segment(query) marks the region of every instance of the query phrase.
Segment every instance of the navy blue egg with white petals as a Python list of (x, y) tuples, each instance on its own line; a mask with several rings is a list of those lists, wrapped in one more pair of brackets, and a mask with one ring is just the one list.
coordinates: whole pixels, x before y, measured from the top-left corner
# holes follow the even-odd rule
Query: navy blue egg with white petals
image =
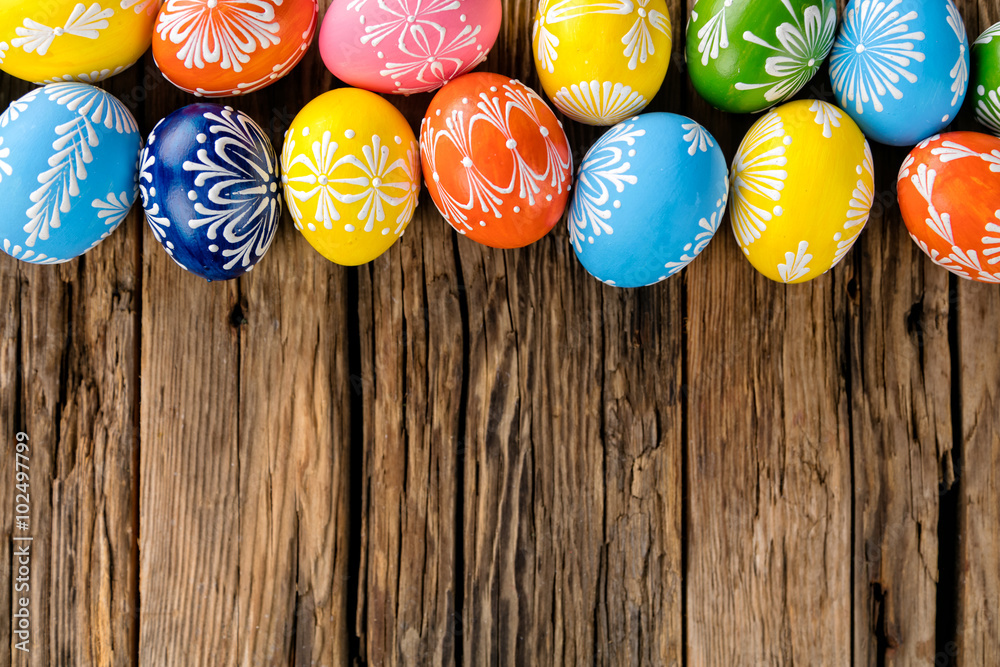
[(158, 123), (151, 134), (140, 158), (140, 190), (147, 223), (168, 254), (184, 269), (211, 281), (233, 279), (252, 269), (268, 250), (274, 238), (281, 212), (279, 163), (270, 141), (261, 128), (245, 113), (215, 104), (195, 104), (180, 109)]
[(845, 10), (841, 27), (831, 54), (829, 70), (834, 92), (839, 104), (856, 122), (868, 138), (888, 145), (911, 146), (943, 129), (956, 117), (966, 96), (969, 74), (969, 43), (962, 17), (952, 0), (851, 0)]
[(638, 287), (660, 282), (680, 271), (706, 247), (717, 231), (725, 210), (728, 191), (728, 174), (725, 159), (715, 140), (705, 128), (689, 118), (669, 113), (651, 113), (635, 117), (611, 128), (587, 153), (580, 167), (569, 215), (570, 239), (578, 258), (587, 271), (607, 284), (620, 287)]

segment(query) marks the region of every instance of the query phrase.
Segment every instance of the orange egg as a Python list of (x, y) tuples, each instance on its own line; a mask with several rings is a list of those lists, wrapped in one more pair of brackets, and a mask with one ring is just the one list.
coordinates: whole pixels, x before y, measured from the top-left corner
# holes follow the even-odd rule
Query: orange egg
[(905, 159), (898, 176), (898, 198), (902, 215), (912, 238), (935, 263), (962, 277), (981, 282), (1000, 283), (1000, 138), (973, 132), (952, 132), (927, 139), (914, 148)]
[(262, 89), (289, 73), (302, 58), (310, 46), (316, 28), (318, 8), (316, 0), (165, 0), (157, 18), (152, 45), (154, 58), (163, 75), (176, 86), (199, 97), (220, 97), (250, 93)]
[(434, 98), (422, 123), (420, 145), (424, 176), (430, 195), (444, 218), (460, 233), (484, 245), (499, 248), (516, 248), (528, 245), (546, 235), (560, 219), (568, 201), (573, 159), (561, 124), (541, 96), (519, 82), (499, 74), (473, 73), (458, 78), (443, 87)]

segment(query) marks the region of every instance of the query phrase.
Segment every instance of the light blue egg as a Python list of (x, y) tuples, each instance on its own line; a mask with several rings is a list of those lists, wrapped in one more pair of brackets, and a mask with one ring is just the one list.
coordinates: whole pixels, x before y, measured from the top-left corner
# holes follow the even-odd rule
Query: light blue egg
[(611, 128), (587, 153), (580, 167), (569, 216), (570, 239), (578, 258), (587, 271), (607, 284), (622, 287), (637, 287), (657, 283), (680, 271), (706, 247), (717, 231), (726, 206), (728, 189), (728, 171), (724, 157), (715, 140), (701, 125), (686, 117), (669, 113), (651, 113), (635, 117)]
[(135, 119), (126, 107), (110, 93), (86, 84), (65, 81), (33, 90), (10, 105), (0, 118), (0, 197), (5, 211), (0, 220), (0, 237), (4, 251), (18, 259), (32, 263), (51, 264), (68, 261), (85, 253), (110, 235), (126, 217), (138, 194), (138, 157), (141, 141)]
[(963, 20), (952, 0), (851, 0), (845, 9), (841, 28), (833, 48), (829, 68), (834, 91), (839, 103), (856, 122), (869, 138), (890, 145), (911, 146), (943, 129), (954, 119), (961, 107), (967, 91), (969, 72), (969, 44)]

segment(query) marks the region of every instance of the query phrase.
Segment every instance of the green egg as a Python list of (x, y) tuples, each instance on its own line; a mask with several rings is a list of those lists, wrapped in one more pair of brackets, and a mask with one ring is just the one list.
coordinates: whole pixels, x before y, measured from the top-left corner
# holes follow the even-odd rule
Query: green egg
[(837, 16), (835, 0), (697, 0), (692, 8), (687, 30), (686, 56), (689, 74), (696, 89), (712, 105), (725, 111), (749, 113), (763, 110), (791, 98), (815, 75), (833, 45)]
[(1000, 136), (1000, 21), (982, 33), (972, 46), (972, 80), (971, 91), (978, 121), (988, 128), (993, 135)]

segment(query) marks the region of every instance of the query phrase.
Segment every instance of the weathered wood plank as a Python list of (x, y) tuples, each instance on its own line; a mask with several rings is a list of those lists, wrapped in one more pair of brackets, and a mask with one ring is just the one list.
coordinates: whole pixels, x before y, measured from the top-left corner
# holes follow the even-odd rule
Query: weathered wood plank
[(950, 483), (951, 418), (950, 399), (951, 378), (948, 333), (948, 274), (929, 262), (909, 238), (895, 202), (895, 173), (906, 151), (875, 145), (876, 207), (857, 251), (857, 296), (850, 300), (852, 405), (854, 444), (854, 656), (860, 664), (910, 664), (934, 660), (936, 648), (939, 482)]
[[(12, 664), (129, 664), (134, 661), (137, 620), (137, 571), (135, 423), (138, 394), (138, 217), (133, 213), (120, 229), (86, 257), (59, 267), (18, 266), (10, 257), (3, 256), (4, 296), (11, 301), (4, 326), (4, 411), (13, 418), (4, 422), (11, 427), (17, 424), (30, 436), (30, 524), (31, 548), (31, 654), (14, 651)], [(132, 76), (126, 75), (111, 88), (118, 95), (131, 86)], [(30, 85), (11, 82), (10, 98), (21, 95)], [(13, 452), (3, 477), (14, 482)], [(3, 534), (9, 538), (12, 517), (4, 516)], [(10, 647), (8, 625), (5, 650)]]
[(359, 597), (365, 613), (358, 616), (365, 642), (363, 658), (371, 664), (454, 665), (456, 642), (462, 631), (456, 598), (456, 514), (460, 451), (463, 445), (459, 430), (463, 360), (463, 325), (451, 232), (427, 200), (399, 243), (371, 265), (359, 268), (359, 306), (362, 372), (357, 382), (364, 408), (363, 470), (362, 525), (365, 566)]
[(241, 281), (243, 296), (240, 357), (239, 541), (248, 548), (239, 548), (239, 660), (241, 664), (288, 664), (347, 664), (347, 562), (349, 529), (350, 385), (347, 358), (345, 275), (312, 250), (286, 218), (268, 257)]
[[(240, 328), (233, 325), (231, 316), (241, 301), (238, 283), (209, 283), (177, 267), (146, 227), (143, 239), (143, 284), (141, 360), (140, 593), (141, 603), (139, 661), (156, 665), (236, 664), (242, 642), (252, 639), (238, 632), (240, 549), (257, 549), (257, 544), (240, 540), (239, 442)], [(192, 100), (156, 75), (151, 87), (144, 130), (149, 131), (156, 121)]]
[[(958, 362), (956, 382), (961, 406), (959, 442), (961, 475), (958, 492), (958, 584), (956, 614), (957, 635), (955, 644), (957, 665), (1000, 664), (1000, 615), (996, 602), (1000, 597), (1000, 439), (1000, 302), (997, 286), (976, 284), (958, 279), (956, 358)], [(976, 6), (970, 2), (963, 8), (971, 40), (988, 27), (1000, 20), (1000, 2), (983, 0)], [(982, 126), (970, 124), (967, 128), (983, 132)]]
[(959, 493), (959, 567), (957, 663), (961, 665), (984, 665), (1000, 663), (1000, 613), (996, 602), (1000, 596), (1000, 446), (1000, 297), (996, 285), (975, 285), (964, 281), (959, 285), (958, 320), (962, 422), (962, 473)]
[[(743, 257), (733, 237), (728, 213), (710, 247), (686, 271), (688, 316), (687, 477), (688, 510), (685, 534), (687, 660), (690, 665), (841, 664), (850, 661), (850, 615), (851, 465), (848, 420), (849, 398), (842, 370), (846, 361), (845, 286), (853, 272), (849, 262), (805, 285), (781, 286), (759, 275)], [(713, 132), (729, 162), (754, 117), (730, 115), (711, 110), (690, 86), (688, 112)], [(818, 94), (822, 83), (817, 78), (804, 94)]]

